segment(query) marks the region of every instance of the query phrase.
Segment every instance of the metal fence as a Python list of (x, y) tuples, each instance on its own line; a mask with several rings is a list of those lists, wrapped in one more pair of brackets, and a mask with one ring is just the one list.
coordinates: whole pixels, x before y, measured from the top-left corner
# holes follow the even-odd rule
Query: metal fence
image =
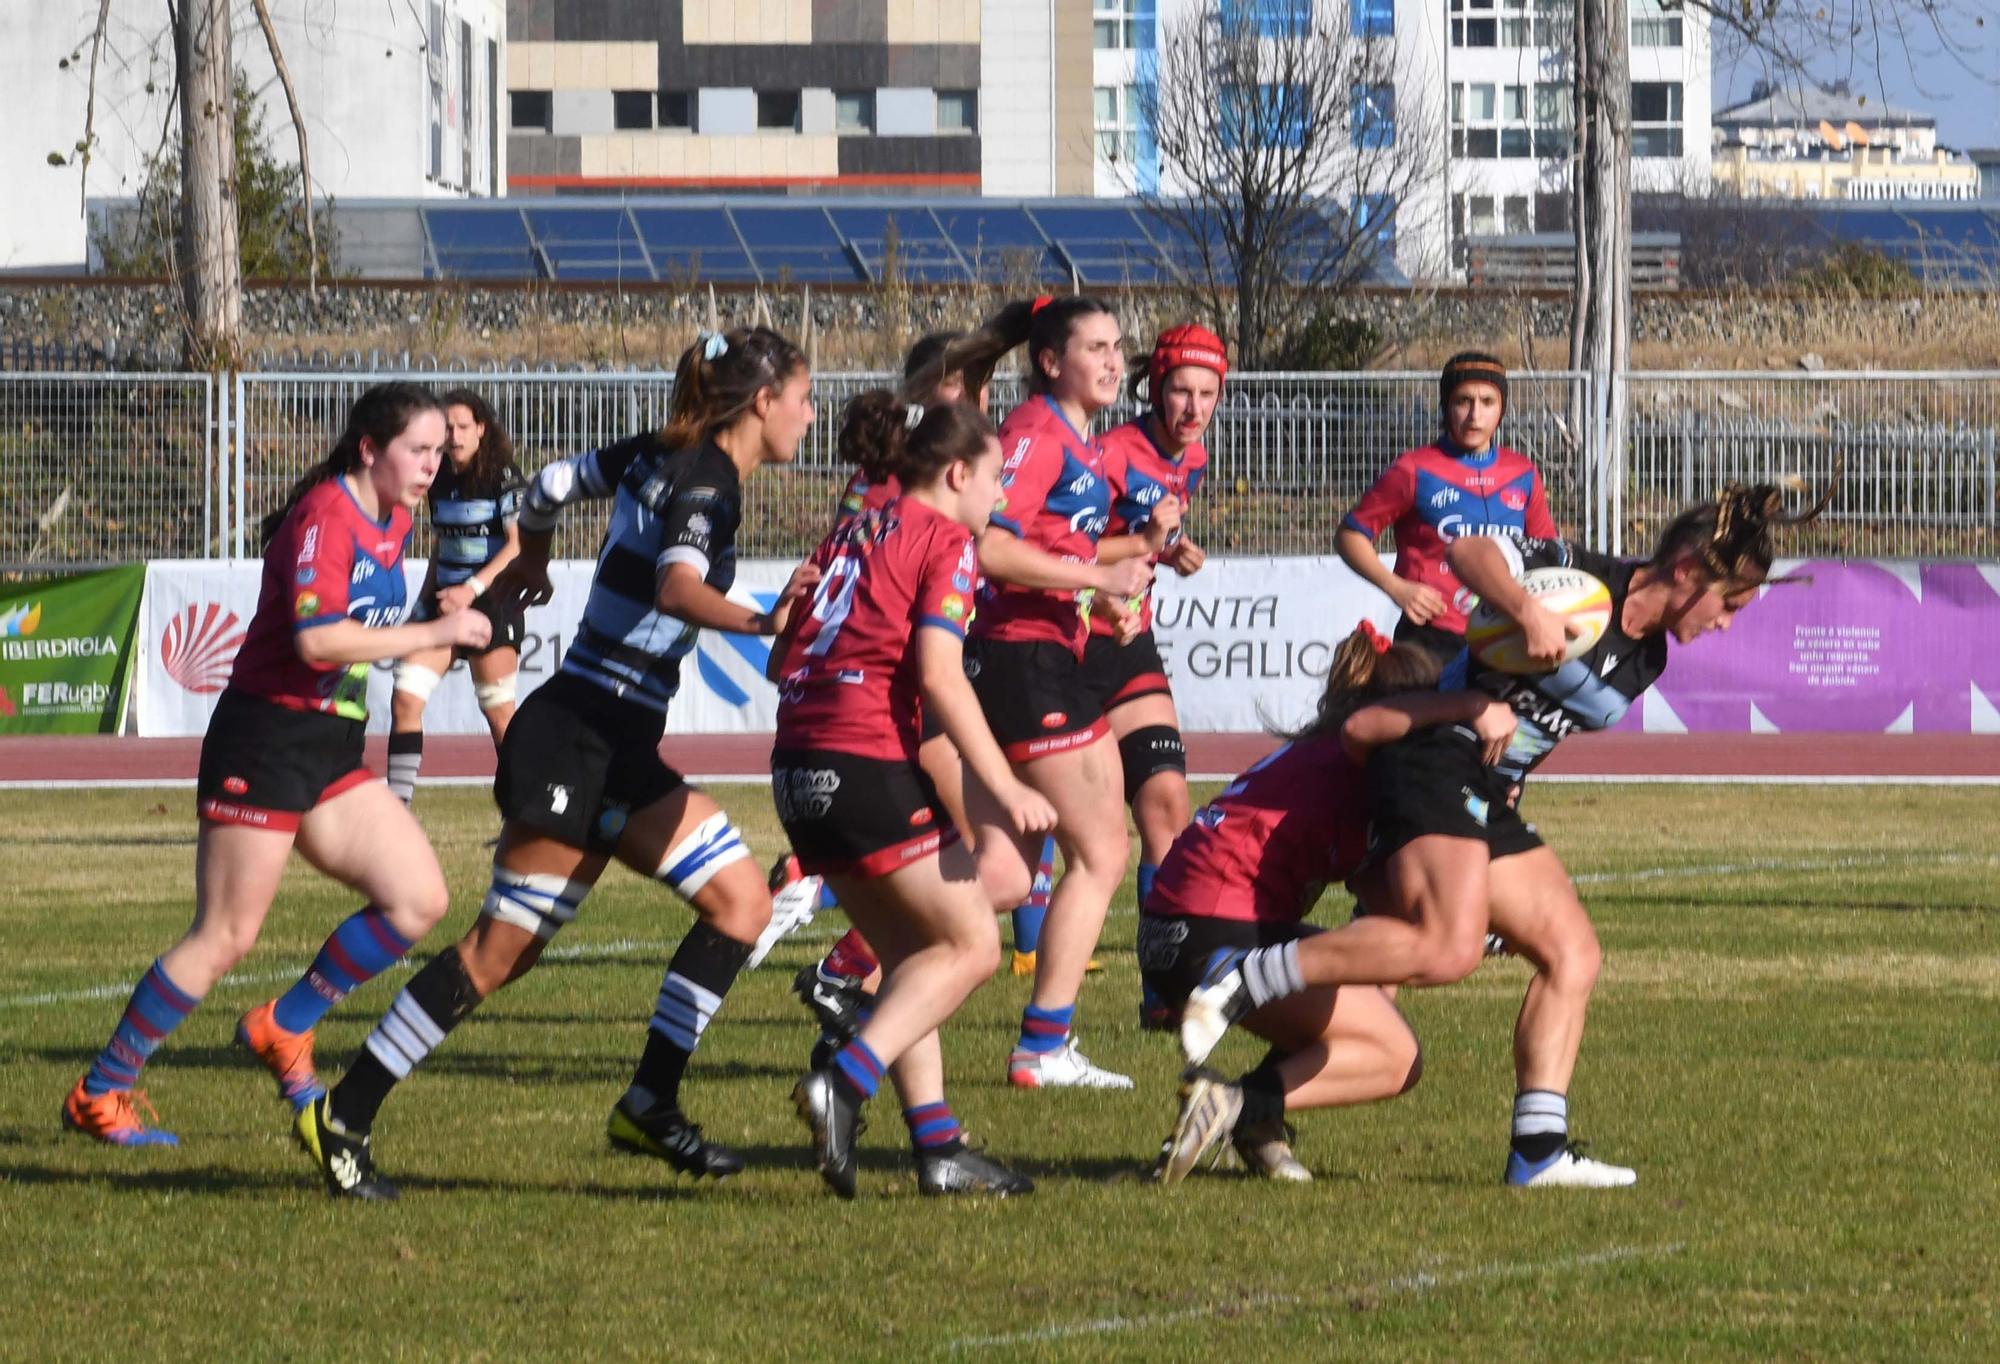
[[(352, 401), (366, 385), (405, 376), (440, 388), (462, 380), (487, 395), (512, 433), (524, 468), (662, 424), (672, 385), (668, 374), (425, 373), (244, 374), (218, 382), (196, 375), (0, 374), (0, 569), (44, 568), (167, 557), (256, 556), (256, 521), (331, 444)], [(1641, 552), (1672, 512), (1732, 480), (1790, 479), (1815, 488), (1841, 466), (1842, 491), (1823, 523), (1786, 544), (1805, 554), (2000, 559), (1995, 451), (2000, 445), (2000, 373), (1872, 374), (1636, 373), (1617, 377), (1631, 420), (1627, 447), (1609, 461), (1581, 434), (1593, 382), (1587, 374), (1517, 375), (1503, 438), (1540, 463), (1554, 514), (1566, 530), (1614, 551)], [(1435, 438), (1437, 381), (1432, 373), (1232, 374), (1209, 437), (1211, 475), (1189, 518), (1190, 533), (1215, 553), (1328, 554), (1343, 515), (1394, 454)], [(816, 420), (795, 462), (749, 481), (740, 551), (747, 556), (799, 556), (816, 544), (848, 472), (834, 454), (840, 408), (857, 390), (890, 382), (885, 375), (816, 375)], [(560, 556), (591, 557), (603, 532), (605, 507), (575, 507), (557, 536)], [(1018, 382), (1002, 377), (992, 395), (997, 416), (1021, 400)], [(422, 528), (411, 552), (429, 551)]]

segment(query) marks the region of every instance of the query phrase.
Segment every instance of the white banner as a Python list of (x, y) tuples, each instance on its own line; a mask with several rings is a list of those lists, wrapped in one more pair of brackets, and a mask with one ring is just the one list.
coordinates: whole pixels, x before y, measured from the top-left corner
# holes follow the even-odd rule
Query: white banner
[[(183, 560), (149, 563), (142, 611), (135, 703), (137, 733), (149, 737), (203, 735), (258, 599), (262, 564)], [(683, 666), (680, 692), (670, 711), (668, 731), (682, 733), (767, 732), (774, 728), (776, 696), (762, 675), (770, 641), (708, 631)], [(523, 697), (554, 674), (581, 618), (594, 563), (568, 560), (552, 565), (553, 600), (527, 613), (517, 693)], [(485, 734), (466, 666), (456, 663), (426, 707), (425, 728), (430, 733)], [(787, 561), (745, 561), (730, 597), (768, 606), (794, 565)], [(369, 686), (370, 732), (388, 731), (392, 677), (388, 667), (376, 667)], [(422, 582), (427, 563), (419, 559), (404, 566), (412, 599)]]
[[(1174, 689), (1182, 727), (1189, 732), (1244, 731), (1295, 723), (1311, 714), (1323, 688), (1332, 646), (1365, 615), (1387, 632), (1398, 616), (1391, 602), (1332, 557), (1315, 558), (1212, 558), (1193, 579), (1164, 574), (1155, 593), (1156, 637)], [(153, 562), (148, 568), (135, 699), (138, 732), (144, 737), (203, 735), (257, 600), (262, 564), (185, 560)], [(775, 690), (762, 677), (771, 642), (707, 631), (683, 666), (681, 689), (669, 713), (669, 733), (769, 732), (775, 725)], [(519, 694), (525, 696), (555, 671), (581, 617), (593, 563), (570, 560), (552, 565), (553, 600), (528, 612), (520, 663)], [(425, 725), (430, 733), (485, 733), (467, 669), (457, 663), (428, 704)], [(768, 606), (793, 566), (790, 561), (752, 560), (741, 563), (733, 599)], [(388, 668), (375, 668), (369, 690), (370, 731), (387, 732), (392, 681)], [(427, 565), (421, 560), (405, 564), (413, 597)]]

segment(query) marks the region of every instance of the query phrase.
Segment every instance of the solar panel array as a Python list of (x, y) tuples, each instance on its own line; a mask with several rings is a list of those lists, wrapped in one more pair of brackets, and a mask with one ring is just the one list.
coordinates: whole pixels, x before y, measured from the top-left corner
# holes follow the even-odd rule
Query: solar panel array
[[(485, 200), (420, 207), (428, 245), (427, 274), (446, 279), (749, 284), (873, 284), (893, 278), (920, 284), (1009, 282), (1106, 287), (1171, 283), (1189, 273), (1204, 279), (1203, 257), (1224, 261), (1227, 255), (1149, 210), (1113, 201), (957, 201), (695, 201), (602, 202)], [(1402, 282), (1386, 255), (1375, 268), (1377, 282)]]

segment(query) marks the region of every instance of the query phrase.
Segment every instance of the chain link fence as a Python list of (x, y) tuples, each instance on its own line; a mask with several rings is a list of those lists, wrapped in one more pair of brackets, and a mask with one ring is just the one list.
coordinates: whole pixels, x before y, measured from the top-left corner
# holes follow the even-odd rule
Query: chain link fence
[[(663, 424), (671, 398), (668, 374), (441, 373), (244, 374), (219, 382), (195, 375), (0, 374), (0, 569), (27, 570), (169, 557), (256, 556), (255, 523), (332, 444), (354, 399), (367, 385), (402, 376), (442, 389), (462, 381), (486, 395), (510, 430), (524, 469)], [(1503, 438), (1541, 465), (1552, 511), (1565, 531), (1618, 551), (1642, 553), (1674, 511), (1732, 481), (1792, 480), (1816, 490), (1841, 466), (1842, 490), (1822, 523), (1787, 544), (1816, 555), (2000, 558), (1995, 452), (2000, 443), (2000, 374), (1643, 374), (1621, 375), (1631, 427), (1625, 458), (1604, 464), (1581, 436), (1592, 380), (1585, 374), (1516, 375)], [(1330, 554), (1343, 515), (1395, 454), (1436, 437), (1436, 379), (1432, 373), (1232, 374), (1210, 433), (1211, 474), (1189, 517), (1189, 532), (1213, 553)], [(888, 374), (815, 375), (816, 420), (792, 465), (763, 471), (748, 483), (740, 553), (762, 557), (802, 556), (820, 539), (849, 472), (835, 454), (840, 409), (856, 391), (893, 382)], [(558, 533), (556, 553), (580, 559), (595, 555), (609, 509), (604, 504), (573, 507)], [(991, 395), (996, 417), (1022, 400), (1019, 380), (1002, 376)], [(420, 525), (411, 553), (428, 554), (428, 530)], [(1123, 408), (1105, 414), (1104, 425), (1131, 415)]]

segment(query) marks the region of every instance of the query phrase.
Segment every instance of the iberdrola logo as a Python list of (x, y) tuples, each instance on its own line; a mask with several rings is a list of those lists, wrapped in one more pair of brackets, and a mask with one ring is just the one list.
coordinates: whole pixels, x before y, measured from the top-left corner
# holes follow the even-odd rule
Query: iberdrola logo
[(38, 627), (42, 614), (42, 604), (36, 603), (21, 606), (0, 614), (0, 637), (19, 637), (33, 634)]

